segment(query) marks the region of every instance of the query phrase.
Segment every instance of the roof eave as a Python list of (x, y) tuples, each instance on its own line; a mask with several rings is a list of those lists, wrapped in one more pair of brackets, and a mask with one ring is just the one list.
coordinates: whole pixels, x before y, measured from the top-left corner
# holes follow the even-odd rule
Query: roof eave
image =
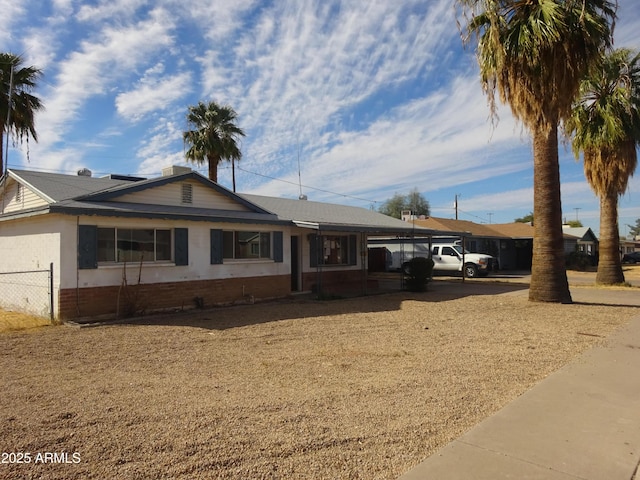
[(26, 181), (16, 173), (10, 169), (7, 169), (7, 176), (12, 178), (18, 182), (26, 186), (35, 193), (43, 199), (49, 203), (53, 203), (56, 201), (45, 193), (40, 190), (30, 183)]

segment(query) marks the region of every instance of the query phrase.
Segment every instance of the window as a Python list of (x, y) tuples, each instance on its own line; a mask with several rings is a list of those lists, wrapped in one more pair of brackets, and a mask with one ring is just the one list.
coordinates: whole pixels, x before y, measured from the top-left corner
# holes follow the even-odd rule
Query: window
[(311, 266), (314, 267), (318, 265), (357, 265), (357, 237), (354, 235), (328, 235), (320, 236), (314, 235), (310, 237), (311, 261)]
[(324, 258), (323, 264), (328, 265), (343, 265), (348, 264), (348, 237), (344, 236), (324, 236), (322, 240), (323, 260)]
[(451, 247), (446, 246), (442, 248), (442, 256), (457, 256), (456, 251)]
[(271, 232), (241, 231), (224, 231), (222, 241), (223, 258), (228, 259), (268, 259), (272, 258), (271, 251)]
[(97, 255), (98, 262), (158, 262), (171, 260), (172, 244), (171, 230), (157, 229), (135, 229), (113, 228), (98, 228), (97, 239), (98, 250)]

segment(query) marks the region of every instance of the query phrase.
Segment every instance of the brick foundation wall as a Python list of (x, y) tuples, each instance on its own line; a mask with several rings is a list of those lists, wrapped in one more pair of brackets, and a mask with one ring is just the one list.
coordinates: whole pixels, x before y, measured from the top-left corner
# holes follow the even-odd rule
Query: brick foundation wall
[(58, 317), (63, 320), (85, 317), (108, 316), (115, 317), (116, 313), (120, 318), (159, 310), (175, 308), (192, 308), (196, 306), (195, 297), (201, 298), (204, 306), (232, 304), (238, 302), (284, 297), (290, 294), (290, 275), (174, 282), (151, 284), (129, 285), (126, 289), (119, 286), (98, 287), (74, 289), (62, 289), (59, 294), (58, 305)]
[[(324, 269), (320, 272), (321, 278), (322, 294), (331, 294), (364, 293), (363, 276), (366, 280), (367, 274), (361, 270), (332, 270)], [(303, 275), (303, 289), (318, 292), (318, 272), (305, 272)], [(366, 289), (369, 290), (377, 288), (377, 282), (370, 279), (366, 281)]]

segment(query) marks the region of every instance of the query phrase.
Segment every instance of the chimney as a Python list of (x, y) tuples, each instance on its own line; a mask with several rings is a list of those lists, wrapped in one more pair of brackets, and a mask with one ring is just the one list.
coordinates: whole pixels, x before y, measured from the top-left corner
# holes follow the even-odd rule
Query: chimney
[(183, 166), (177, 166), (176, 165), (172, 166), (166, 167), (162, 169), (162, 177), (189, 173), (193, 170), (191, 168)]

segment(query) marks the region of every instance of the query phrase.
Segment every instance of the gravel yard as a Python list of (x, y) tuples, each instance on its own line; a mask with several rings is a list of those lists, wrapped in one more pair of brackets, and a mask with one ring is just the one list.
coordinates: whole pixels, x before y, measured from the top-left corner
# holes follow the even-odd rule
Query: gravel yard
[(77, 479), (131, 478), (394, 479), (553, 372), (636, 315), (639, 308), (599, 305), (551, 305), (528, 302), (522, 286), (500, 287), (507, 293), (494, 295), (490, 286), (463, 297), (435, 290), (420, 294), (401, 293), (333, 301), (302, 300), (232, 307), (156, 317), (137, 322), (88, 328), (48, 327), (0, 334), (0, 368), (2, 379), (0, 442), (3, 452), (29, 452), (30, 463), (16, 464), (17, 456), (3, 455), (0, 478)]

